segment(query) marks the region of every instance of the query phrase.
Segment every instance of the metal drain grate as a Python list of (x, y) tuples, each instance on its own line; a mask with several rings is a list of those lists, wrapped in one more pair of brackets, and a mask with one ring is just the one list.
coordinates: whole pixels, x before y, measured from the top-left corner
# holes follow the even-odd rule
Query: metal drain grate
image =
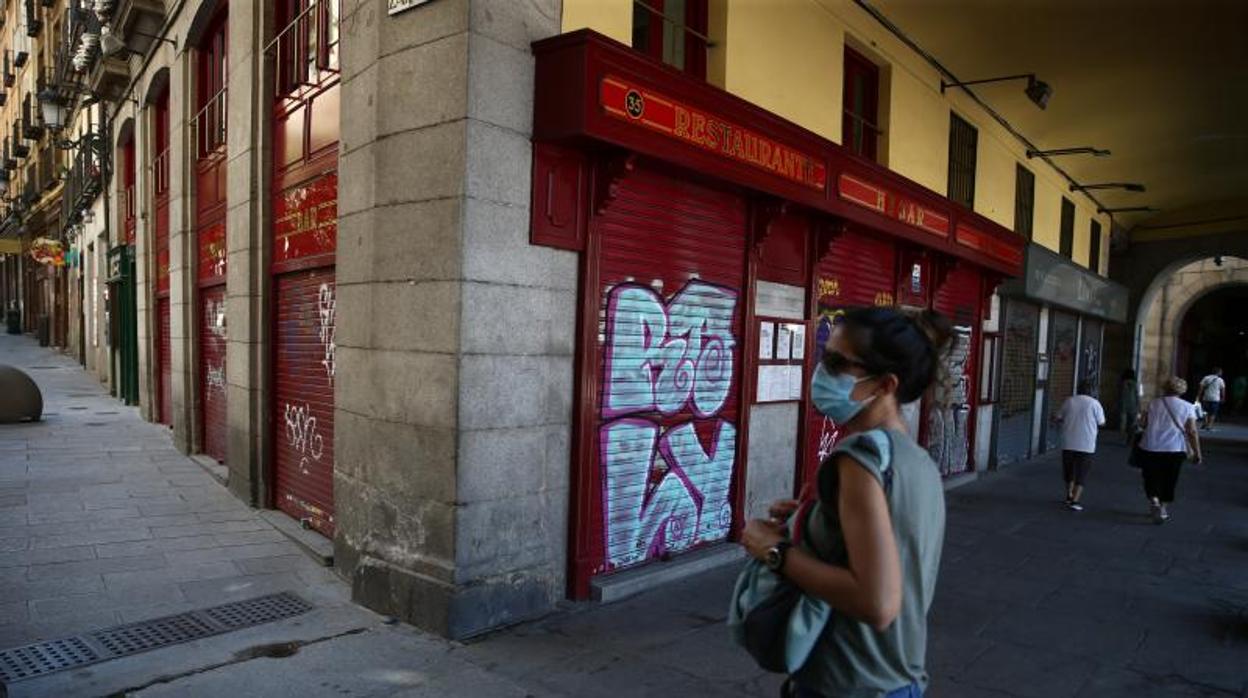
[(85, 406), (70, 406), (66, 409), (74, 411), (86, 410), (89, 408)]
[(5, 684), (207, 637), (300, 615), (313, 609), (312, 605), (289, 591), (204, 609), (105, 629), (74, 637), (44, 642), (0, 651), (0, 684)]
[(96, 641), (113, 656), (122, 656), (169, 645), (176, 644), (219, 633), (220, 631), (192, 613), (121, 626), (116, 628), (91, 633), (88, 637)]
[(309, 604), (293, 594), (278, 594), (250, 600), (242, 601), (207, 609), (202, 613), (217, 623), (229, 629), (241, 628), (299, 615), (311, 609)]
[(99, 656), (79, 638), (49, 641), (17, 648), (0, 653), (0, 681), (6, 683), (99, 661)]

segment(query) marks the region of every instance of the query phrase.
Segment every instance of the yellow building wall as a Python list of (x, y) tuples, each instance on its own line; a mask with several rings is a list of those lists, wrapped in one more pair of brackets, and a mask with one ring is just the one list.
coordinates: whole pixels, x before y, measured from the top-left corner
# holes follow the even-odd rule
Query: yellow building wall
[[(1033, 241), (1059, 251), (1061, 199), (1066, 195), (1076, 204), (1075, 261), (1086, 266), (1090, 255), (1090, 221), (1097, 211), (1087, 197), (1069, 192), (1067, 182), (1041, 160), (1026, 160), (1024, 145), (961, 92), (940, 93), (940, 74), (850, 0), (709, 0), (709, 33), (715, 45), (708, 52), (708, 81), (836, 143), (841, 141), (843, 55), (847, 43), (881, 66), (881, 162), (889, 168), (942, 196), (947, 194), (949, 114), (954, 111), (978, 128), (975, 211), (1007, 228), (1014, 229), (1015, 163), (1021, 162), (1036, 175)], [(563, 31), (588, 27), (627, 44), (631, 41), (632, 0), (563, 0)], [(1109, 217), (1097, 215), (1103, 226), (1102, 267), (1107, 269)]]
[(726, 21), (726, 35), (723, 41), (724, 63), (723, 88), (834, 142), (841, 141), (844, 37), (842, 28), (826, 13), (809, 0), (729, 0)]
[(626, 44), (632, 44), (632, 20), (633, 4), (631, 0), (563, 0), (561, 29), (564, 34), (584, 28), (588, 28)]

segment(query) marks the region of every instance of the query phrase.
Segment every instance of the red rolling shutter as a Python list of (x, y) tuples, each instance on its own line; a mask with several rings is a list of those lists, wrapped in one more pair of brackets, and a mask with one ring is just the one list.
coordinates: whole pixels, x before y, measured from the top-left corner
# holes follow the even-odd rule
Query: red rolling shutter
[(156, 345), (157, 351), (157, 379), (158, 399), (157, 412), (159, 422), (171, 427), (173, 410), (172, 395), (170, 313), (170, 300), (167, 295), (157, 299), (156, 303), (158, 334)]
[(224, 462), (226, 457), (228, 425), (227, 421), (225, 367), (227, 334), (225, 304), (225, 284), (202, 289), (200, 296), (200, 373), (199, 377), (202, 427), (202, 451), (219, 462)]
[(331, 267), (282, 274), (276, 278), (276, 312), (275, 403), (277, 414), (275, 429), (275, 486), (277, 507), (326, 536), (333, 536), (333, 430), (334, 408), (333, 384), (334, 358), (333, 332), (335, 289), (334, 271)]
[(927, 411), (926, 446), (945, 477), (972, 470), (978, 370), (978, 359), (980, 355), (981, 327), (982, 281), (980, 272), (973, 267), (959, 265), (949, 271), (943, 282), (936, 290), (932, 308), (948, 318), (955, 328), (947, 356), (945, 371), (947, 382), (936, 389), (941, 394), (935, 402), (945, 404), (941, 409), (933, 407)]
[(596, 393), (580, 414), (592, 423), (593, 458), (579, 478), (587, 514), (577, 524), (591, 529), (577, 534), (590, 548), (578, 572), (595, 574), (631, 566), (727, 538), (732, 528), (734, 484), (744, 455), (738, 451), (746, 274), (746, 206), (743, 198), (641, 168), (623, 179), (607, 210), (595, 220), (599, 281), (591, 297), (597, 306)]
[[(845, 232), (836, 237), (817, 262), (814, 278), (814, 346), (807, 364), (806, 377), (807, 381), (820, 360), (835, 317), (842, 309), (854, 306), (894, 306), (897, 252), (891, 240), (855, 232)], [(840, 437), (837, 425), (817, 411), (808, 399), (804, 408), (806, 424), (800, 484), (812, 481), (822, 459)]]

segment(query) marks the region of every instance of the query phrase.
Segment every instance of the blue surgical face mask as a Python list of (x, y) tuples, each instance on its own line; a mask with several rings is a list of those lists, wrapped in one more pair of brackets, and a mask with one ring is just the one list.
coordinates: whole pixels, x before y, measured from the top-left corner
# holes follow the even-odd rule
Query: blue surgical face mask
[(838, 424), (846, 424), (861, 412), (864, 407), (876, 397), (873, 395), (863, 400), (855, 400), (850, 396), (857, 384), (872, 377), (866, 376), (859, 378), (844, 373), (836, 374), (829, 373), (820, 362), (812, 376), (811, 393), (812, 401), (817, 410)]

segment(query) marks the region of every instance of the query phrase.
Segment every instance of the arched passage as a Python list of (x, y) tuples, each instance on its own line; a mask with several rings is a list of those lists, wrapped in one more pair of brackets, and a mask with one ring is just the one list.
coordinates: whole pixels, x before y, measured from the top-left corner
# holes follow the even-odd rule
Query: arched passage
[(1236, 397), (1234, 387), (1241, 383), (1240, 397), (1242, 401), (1243, 382), (1248, 379), (1248, 315), (1241, 311), (1248, 303), (1248, 283), (1233, 281), (1218, 286), (1191, 300), (1179, 313), (1180, 322), (1176, 333), (1175, 374), (1186, 378), (1194, 394), (1201, 378), (1211, 373), (1214, 368), (1221, 368), (1227, 385), (1232, 389), (1228, 399)]
[[(1237, 257), (1217, 257), (1184, 262), (1179, 260), (1158, 275), (1143, 296), (1136, 317), (1140, 319), (1136, 329), (1136, 367), (1147, 396), (1155, 394), (1157, 387), (1166, 377), (1177, 373), (1182, 376), (1189, 370), (1206, 369), (1210, 366), (1179, 365), (1184, 319), (1201, 299), (1236, 288), (1248, 288), (1248, 260)], [(1189, 347), (1188, 360), (1192, 357)]]

